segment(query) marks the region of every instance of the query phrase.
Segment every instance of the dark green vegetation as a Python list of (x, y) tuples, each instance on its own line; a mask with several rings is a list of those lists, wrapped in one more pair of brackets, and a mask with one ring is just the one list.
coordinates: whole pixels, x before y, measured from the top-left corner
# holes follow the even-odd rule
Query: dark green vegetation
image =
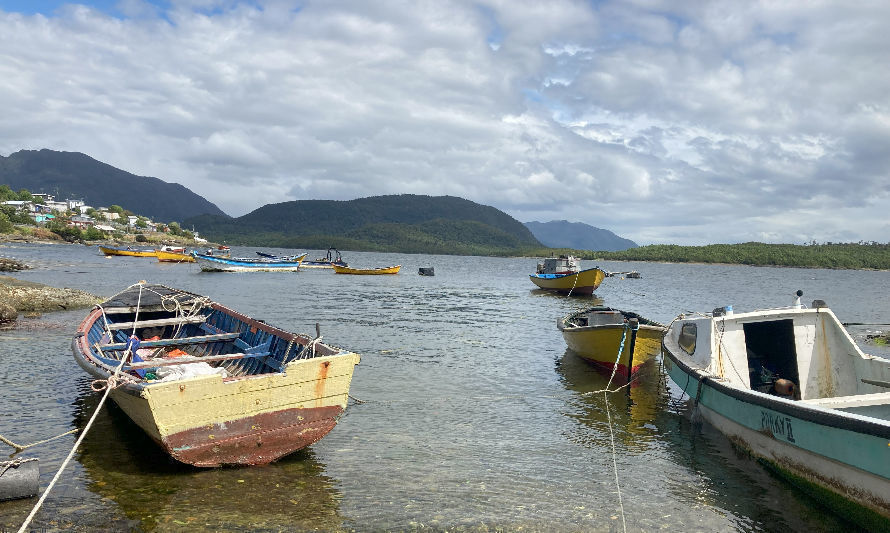
[(206, 215), (184, 220), (183, 225), (193, 226), (210, 240), (235, 244), (322, 249), (332, 246), (345, 250), (463, 255), (513, 255), (530, 248), (542, 246), (523, 224), (499, 210), (460, 198), (447, 196), (435, 197), (420, 195), (388, 195), (346, 201), (304, 200), (267, 205), (236, 219)]
[(575, 223), (562, 220), (546, 222), (528, 222), (524, 223), (539, 241), (546, 246), (554, 248), (567, 248), (587, 250), (618, 251), (639, 246), (635, 242), (618, 236), (611, 231), (599, 228), (582, 223)]
[(751, 265), (845, 269), (869, 269), (890, 270), (890, 244), (868, 243), (834, 243), (797, 245), (791, 244), (769, 244), (754, 242), (735, 244), (717, 244), (701, 246), (654, 245), (640, 247), (618, 252), (595, 252), (581, 251), (575, 253), (581, 258), (623, 261), (639, 261), (713, 263), (722, 263)]
[(72, 199), (83, 199), (86, 204), (96, 207), (105, 207), (114, 204), (156, 220), (177, 220), (203, 213), (226, 216), (217, 206), (179, 184), (165, 182), (157, 178), (137, 176), (91, 158), (81, 153), (44, 150), (22, 150), (7, 157), (0, 156), (0, 183), (8, 184), (12, 189), (27, 189), (34, 193), (46, 193), (54, 195), (57, 200)]

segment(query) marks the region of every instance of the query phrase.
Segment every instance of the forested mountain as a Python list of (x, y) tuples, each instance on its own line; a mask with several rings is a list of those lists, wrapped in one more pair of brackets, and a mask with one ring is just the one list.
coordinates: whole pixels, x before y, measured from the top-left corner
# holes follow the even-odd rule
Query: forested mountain
[(301, 200), (266, 205), (242, 217), (230, 219), (223, 217), (205, 215), (185, 220), (184, 225), (195, 228), (212, 240), (234, 243), (288, 247), (323, 248), (334, 245), (340, 249), (452, 254), (486, 254), (542, 246), (522, 223), (499, 210), (457, 197), (445, 196), (436, 197), (406, 194), (370, 197), (347, 201), (319, 200)]
[(26, 189), (33, 193), (52, 193), (57, 200), (80, 199), (92, 207), (106, 207), (116, 205), (161, 222), (181, 221), (186, 218), (204, 213), (226, 217), (225, 213), (212, 203), (179, 184), (166, 182), (154, 177), (137, 176), (76, 152), (63, 152), (44, 149), (40, 150), (23, 150), (6, 157), (0, 156), (0, 184), (8, 184), (13, 190)]
[(566, 248), (580, 250), (609, 251), (620, 251), (639, 246), (634, 241), (617, 236), (613, 232), (582, 223), (573, 223), (563, 220), (547, 222), (526, 222), (525, 224), (538, 240), (546, 246), (554, 248)]

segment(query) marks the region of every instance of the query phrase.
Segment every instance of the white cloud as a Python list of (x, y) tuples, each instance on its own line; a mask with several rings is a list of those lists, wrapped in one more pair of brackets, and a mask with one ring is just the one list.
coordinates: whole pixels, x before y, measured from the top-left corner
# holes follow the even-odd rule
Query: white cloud
[(0, 154), (39, 148), (79, 151), (128, 171), (181, 183), (237, 216), (267, 203), (310, 198), (346, 199), (379, 194), (411, 193), (456, 195), (499, 208), (524, 221), (558, 219), (587, 222), (640, 242), (706, 243), (748, 241), (887, 240), (888, 146), (890, 139), (890, 80), (882, 67), (890, 39), (881, 24), (890, 12), (885, 3), (789, 2), (673, 2), (649, 0), (588, 3), (500, 1), (391, 3), (298, 1), (180, 1), (167, 8), (146, 1), (125, 0), (113, 11), (70, 3), (43, 14), (0, 13)]

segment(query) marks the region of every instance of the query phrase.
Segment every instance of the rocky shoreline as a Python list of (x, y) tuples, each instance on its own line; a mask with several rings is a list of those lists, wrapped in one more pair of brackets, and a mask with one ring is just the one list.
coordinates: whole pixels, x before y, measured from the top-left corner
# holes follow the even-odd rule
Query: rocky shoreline
[(79, 290), (67, 288), (57, 288), (34, 282), (20, 280), (10, 276), (0, 275), (0, 324), (15, 321), (20, 313), (39, 313), (91, 307), (101, 302), (104, 298)]

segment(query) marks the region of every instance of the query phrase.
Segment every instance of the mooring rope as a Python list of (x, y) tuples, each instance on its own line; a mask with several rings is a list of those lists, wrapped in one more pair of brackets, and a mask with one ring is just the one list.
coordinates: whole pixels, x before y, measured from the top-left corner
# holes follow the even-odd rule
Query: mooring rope
[(608, 424), (610, 431), (610, 438), (612, 455), (613, 469), (618, 497), (619, 507), (622, 521), (623, 531), (626, 533), (626, 521), (624, 512), (622, 495), (620, 487), (617, 463), (617, 453), (615, 447), (614, 430), (613, 430), (607, 393), (605, 390), (603, 394), (606, 405), (606, 409)]
[(0, 464), (3, 468), (0, 471), (0, 478), (11, 468), (17, 468), (22, 465), (29, 462), (37, 461), (37, 458), (17, 458), (12, 460), (1, 463)]
[(568, 293), (567, 296), (571, 296), (572, 293), (577, 283), (578, 278), (580, 273), (580, 271), (574, 274), (573, 286)]
[(54, 440), (78, 431), (78, 429), (76, 428), (60, 434), (43, 440), (35, 442), (29, 444), (23, 445), (18, 444), (6, 438), (2, 435), (0, 435), (0, 442), (3, 442), (16, 449), (16, 454), (28, 448)]
[[(34, 507), (18, 531), (18, 533), (25, 533), (29, 525), (57, 482), (65, 468), (84, 439), (109, 395), (113, 387), (107, 386), (105, 391), (92, 416), (62, 464)], [(122, 368), (133, 352), (129, 346), (123, 355), (119, 364), (112, 375), (109, 380), (116, 379)], [(142, 282), (139, 283), (140, 289), (134, 319), (134, 324), (138, 319), (139, 310), (141, 305), (142, 287)]]

